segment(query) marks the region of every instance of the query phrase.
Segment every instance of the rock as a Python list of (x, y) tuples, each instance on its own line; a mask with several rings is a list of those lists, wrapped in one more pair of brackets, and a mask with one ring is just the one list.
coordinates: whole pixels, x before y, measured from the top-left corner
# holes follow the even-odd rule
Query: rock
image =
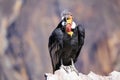
[(79, 73), (79, 75), (73, 70), (72, 69), (70, 66), (64, 66), (62, 65), (59, 70), (56, 70), (54, 74), (50, 73), (46, 73), (45, 76), (45, 80), (119, 80), (120, 78), (120, 72), (115, 71), (111, 72), (109, 76), (103, 76), (96, 74), (95, 73), (91, 71), (88, 75), (82, 74), (84, 73)]

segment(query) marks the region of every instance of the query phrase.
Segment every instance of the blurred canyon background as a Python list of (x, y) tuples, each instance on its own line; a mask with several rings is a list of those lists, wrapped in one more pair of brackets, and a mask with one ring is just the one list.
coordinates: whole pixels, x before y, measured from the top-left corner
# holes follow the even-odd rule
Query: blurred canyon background
[(95, 72), (97, 74), (104, 75), (108, 75), (112, 70), (120, 71), (120, 0), (0, 0), (0, 80), (44, 80), (44, 74), (47, 73), (52, 73), (52, 69), (51, 62), (48, 50), (48, 39), (50, 35), (53, 30), (61, 20), (60, 14), (64, 9), (68, 9), (72, 13), (74, 17), (74, 21), (78, 24), (83, 24), (85, 29), (86, 34), (85, 43), (80, 54), (77, 62), (75, 65), (78, 70), (83, 73), (87, 74), (91, 71)]

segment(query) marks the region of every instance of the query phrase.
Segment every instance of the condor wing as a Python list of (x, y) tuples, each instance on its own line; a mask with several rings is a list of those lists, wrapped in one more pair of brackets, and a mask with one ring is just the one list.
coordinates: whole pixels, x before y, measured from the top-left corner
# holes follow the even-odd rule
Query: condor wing
[(82, 47), (84, 43), (85, 35), (85, 30), (83, 26), (84, 25), (79, 25), (77, 26), (78, 36), (78, 45), (79, 45), (77, 54), (75, 59), (77, 59), (77, 58), (80, 53)]
[(60, 57), (63, 45), (63, 33), (61, 29), (60, 28), (56, 28), (53, 32), (49, 38), (48, 48), (49, 48), (50, 55), (52, 63), (53, 68), (53, 72), (56, 70), (57, 66), (58, 64), (59, 66), (60, 61), (58, 60), (60, 60), (59, 56)]

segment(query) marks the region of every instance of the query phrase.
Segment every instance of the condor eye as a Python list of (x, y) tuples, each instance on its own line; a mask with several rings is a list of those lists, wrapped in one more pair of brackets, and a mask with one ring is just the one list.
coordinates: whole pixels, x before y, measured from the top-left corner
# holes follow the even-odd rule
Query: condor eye
[(70, 18), (67, 18), (68, 21)]

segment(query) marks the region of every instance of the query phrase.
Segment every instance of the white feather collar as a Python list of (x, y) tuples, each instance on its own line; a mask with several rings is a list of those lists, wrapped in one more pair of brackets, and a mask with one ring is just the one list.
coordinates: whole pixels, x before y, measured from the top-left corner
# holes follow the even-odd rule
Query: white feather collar
[(76, 28), (76, 24), (73, 20), (71, 28), (74, 29)]
[[(76, 24), (73, 20), (71, 28), (74, 29), (76, 28)], [(65, 26), (66, 24), (67, 23), (63, 21), (62, 24), (62, 26)]]

